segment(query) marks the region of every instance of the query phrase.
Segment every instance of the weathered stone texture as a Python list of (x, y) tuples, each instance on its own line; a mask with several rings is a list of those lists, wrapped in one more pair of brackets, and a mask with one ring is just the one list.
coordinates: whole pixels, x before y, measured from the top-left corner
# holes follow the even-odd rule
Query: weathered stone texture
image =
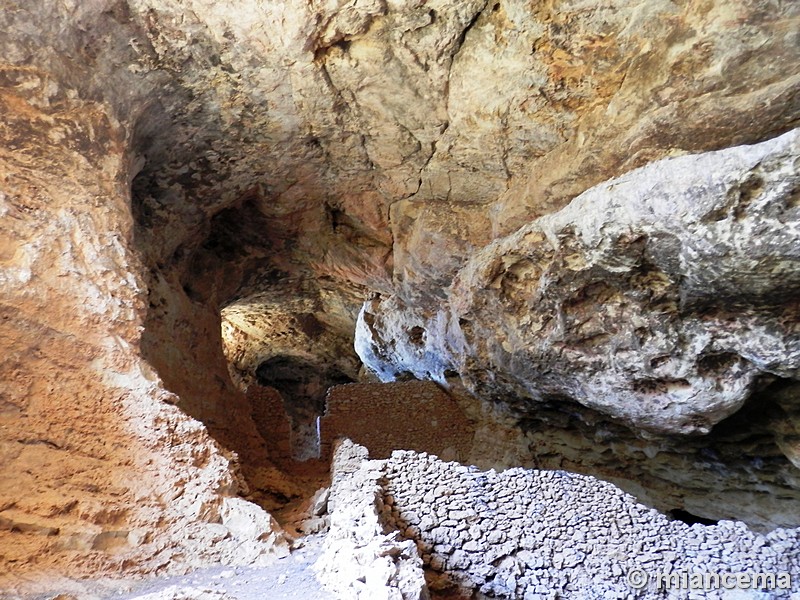
[[(734, 195), (695, 215), (688, 196), (671, 198), (660, 213), (626, 212), (594, 199), (545, 223), (558, 239), (537, 239), (543, 220), (526, 235), (511, 233), (599, 183), (660, 158), (764, 141), (797, 126), (800, 52), (797, 2), (711, 0), (691, 3), (558, 0), (539, 3), (429, 0), (283, 2), (196, 0), (10, 0), (0, 10), (0, 285), (2, 486), (0, 494), (5, 563), (15, 566), (74, 547), (82, 565), (145, 569), (180, 569), (202, 555), (232, 560), (237, 537), (219, 523), (221, 504), (246, 485), (235, 473), (234, 451), (254, 494), (271, 466), (245, 397), (229, 379), (226, 357), (242, 390), (267, 360), (285, 357), (353, 376), (356, 363), (348, 347), (355, 315), (368, 290), (382, 293), (371, 311), (396, 311), (394, 324), (359, 322), (361, 338), (391, 331), (368, 360), (386, 374), (405, 369), (443, 382), (458, 372), (481, 395), (544, 399), (561, 393), (648, 431), (701, 432), (739, 408), (763, 375), (796, 379), (796, 305), (784, 298), (796, 293), (796, 195), (789, 162), (741, 163), (740, 176), (712, 183), (693, 158), (678, 158), (701, 188), (725, 187)], [(534, 335), (524, 299), (539, 267), (551, 269), (542, 304), (554, 316)], [(789, 418), (775, 433), (781, 452), (797, 461), (797, 428)], [(607, 218), (607, 247), (592, 248), (594, 232), (578, 231)], [(643, 229), (650, 218), (665, 221), (641, 241), (619, 228)], [(272, 332), (265, 341), (235, 328), (236, 322)], [(141, 533), (158, 521), (171, 533), (165, 539)], [(246, 538), (248, 561), (268, 546)], [(227, 305), (232, 318), (221, 336), (218, 313)], [(680, 216), (695, 229), (667, 230)], [(524, 419), (524, 404), (516, 403), (514, 419)]]
[(333, 451), (332, 468), (332, 483), (328, 507), (330, 513), (331, 527), (324, 544), (323, 553), (316, 565), (320, 581), (340, 597), (355, 600), (428, 600), (429, 596), (422, 570), (422, 563), (414, 541), (402, 539), (395, 530), (384, 533), (385, 524), (381, 514), (383, 507), (380, 481), (383, 474), (382, 461), (369, 461), (366, 449), (345, 439), (338, 441)]
[[(129, 131), (109, 106), (86, 93), (77, 68), (65, 66), (72, 54), (62, 50), (77, 39), (58, 35), (57, 20), (47, 21), (48, 11), (39, 11), (42, 27), (31, 26), (36, 7), (12, 5), (0, 11), (2, 57), (0, 65), (0, 274), (0, 337), (4, 353), (0, 359), (0, 566), (4, 589), (28, 578), (30, 570), (55, 569), (74, 577), (123, 570), (141, 573), (185, 570), (205, 560), (266, 562), (288, 550), (281, 529), (259, 508), (262, 540), (230, 530), (221, 520), (235, 519), (243, 508), (230, 500), (239, 488), (233, 456), (214, 443), (203, 426), (174, 406), (179, 400), (165, 389), (152, 367), (141, 358), (141, 332), (148, 307), (143, 263), (135, 248), (130, 201)], [(93, 2), (76, 12), (90, 15), (100, 6)]]
[(291, 422), (285, 409), (283, 400), (278, 392), (274, 389), (253, 384), (247, 390), (247, 398), (253, 420), (261, 436), (265, 441), (270, 460), (278, 464), (291, 460)]
[[(396, 452), (383, 466), (382, 513), (388, 525), (416, 543), (426, 568), (426, 579), (431, 590), (459, 589), (477, 593), (472, 597), (543, 599), (557, 595), (600, 598), (617, 597), (651, 599), (668, 597), (666, 591), (657, 587), (658, 573), (783, 573), (782, 589), (775, 585), (767, 592), (773, 598), (790, 598), (800, 587), (790, 575), (800, 569), (800, 537), (797, 529), (777, 529), (765, 535), (753, 533), (742, 522), (726, 521), (707, 526), (687, 524), (667, 517), (642, 505), (609, 483), (567, 472), (512, 469), (500, 473), (486, 472), (413, 452)], [(627, 577), (635, 570), (642, 570), (651, 581), (640, 590), (634, 589)], [(724, 597), (720, 584), (705, 597)]]
[(406, 369), (417, 376), (444, 379), (446, 368), (458, 371), (474, 392), (483, 397), (511, 396), (539, 401), (563, 396), (644, 429), (662, 433), (707, 433), (711, 426), (740, 408), (762, 375), (797, 378), (800, 365), (797, 294), (800, 289), (800, 208), (797, 204), (800, 175), (796, 164), (800, 148), (800, 132), (796, 131), (769, 142), (702, 155), (666, 159), (589, 190), (559, 212), (541, 218), (476, 253), (457, 275), (439, 312), (428, 315), (395, 299), (369, 301), (360, 314), (356, 345), (366, 363), (386, 378)]
[[(664, 436), (706, 433), (743, 406), (750, 396), (774, 378), (796, 381), (800, 364), (800, 315), (796, 298), (800, 283), (800, 208), (797, 204), (799, 133), (795, 131), (765, 143), (696, 156), (677, 157), (655, 163), (587, 191), (562, 210), (539, 219), (474, 254), (452, 282), (438, 308), (409, 304), (399, 296), (378, 296), (364, 303), (356, 329), (356, 347), (363, 360), (385, 381), (407, 373), (444, 382), (456, 372), (476, 395), (503, 403), (543, 440), (538, 451), (570, 457), (571, 464), (593, 464), (606, 474), (625, 471), (623, 460), (617, 465), (566, 450), (557, 432), (549, 444), (546, 426), (597, 428), (596, 439), (619, 441), (625, 427)], [(792, 392), (787, 393), (766, 429), (795, 431)], [(794, 453), (790, 444), (779, 476), (764, 475), (771, 485), (793, 487), (797, 477)], [(632, 462), (647, 462), (662, 449), (681, 454), (679, 441), (657, 443), (637, 460), (633, 452), (621, 451)], [(747, 490), (756, 470), (731, 456)], [(742, 436), (759, 437), (757, 420), (736, 420)], [(732, 430), (708, 440), (708, 448), (726, 448)], [(774, 389), (752, 399), (773, 407)], [(772, 461), (774, 440), (759, 455)], [(777, 509), (778, 523), (795, 518)], [(659, 479), (665, 475), (664, 464), (653, 469)], [(615, 434), (602, 434), (604, 420)], [(706, 473), (701, 456), (692, 461)]]
[[(775, 598), (789, 598), (798, 592), (798, 582), (790, 576), (800, 568), (800, 538), (797, 529), (777, 529), (764, 535), (751, 532), (742, 522), (724, 521), (714, 525), (687, 525), (637, 503), (634, 498), (608, 483), (566, 472), (515, 469), (484, 472), (423, 453), (397, 451), (387, 460), (369, 460), (364, 449), (345, 441), (331, 489), (331, 518), (342, 532), (330, 538), (319, 565), (328, 581), (346, 585), (352, 580), (349, 597), (359, 597), (359, 577), (371, 581), (385, 573), (379, 547), (398, 537), (415, 544), (401, 556), (422, 558), (427, 586), (433, 592), (474, 598), (545, 599), (555, 594), (571, 597), (659, 599), (667, 596), (667, 590), (657, 588), (658, 573), (776, 573), (772, 589), (757, 591)], [(636, 590), (627, 577), (634, 570), (644, 571), (650, 582)], [(704, 592), (704, 597), (723, 597), (726, 591), (720, 585)], [(338, 560), (344, 551), (359, 552), (357, 560)], [(378, 519), (384, 528), (373, 527)]]

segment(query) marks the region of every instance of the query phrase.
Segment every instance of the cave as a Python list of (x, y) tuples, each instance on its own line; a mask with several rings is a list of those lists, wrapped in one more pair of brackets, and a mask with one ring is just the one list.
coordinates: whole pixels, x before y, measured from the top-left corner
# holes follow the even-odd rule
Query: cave
[(700, 597), (721, 598), (729, 580), (758, 597), (791, 598), (800, 592), (800, 61), (798, 5), (784, 2), (622, 3), (419, 0), (296, 2), (181, 0), (27, 1), (0, 8), (0, 598), (14, 599), (228, 600), (253, 596), (359, 600), (662, 598), (696, 576), (706, 577)]
[(697, 516), (683, 509), (677, 508), (669, 511), (667, 514), (674, 519), (677, 519), (689, 525), (699, 524), (704, 525), (717, 525), (718, 521)]

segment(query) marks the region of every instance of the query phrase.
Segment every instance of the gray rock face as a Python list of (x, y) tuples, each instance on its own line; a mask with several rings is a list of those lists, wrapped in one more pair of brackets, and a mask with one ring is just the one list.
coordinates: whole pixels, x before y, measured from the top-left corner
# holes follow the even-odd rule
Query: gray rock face
[(524, 399), (534, 411), (536, 403), (567, 398), (642, 430), (663, 434), (707, 433), (712, 426), (739, 409), (760, 381), (776, 377), (797, 379), (800, 374), (800, 309), (797, 301), (800, 284), (799, 130), (764, 143), (700, 155), (665, 159), (588, 190), (561, 211), (536, 220), (476, 253), (456, 276), (443, 302), (427, 310), (407, 306), (397, 297), (371, 299), (362, 310), (356, 332), (356, 347), (362, 359), (386, 381), (406, 370), (421, 378), (445, 379), (447, 370), (457, 371), (470, 389), (482, 397)]

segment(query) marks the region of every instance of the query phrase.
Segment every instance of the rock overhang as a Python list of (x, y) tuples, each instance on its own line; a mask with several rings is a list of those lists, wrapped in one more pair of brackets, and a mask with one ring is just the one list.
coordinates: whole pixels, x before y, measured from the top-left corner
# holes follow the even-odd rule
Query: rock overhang
[[(64, 160), (83, 181), (99, 177), (92, 164), (109, 176), (101, 193), (93, 187), (85, 201), (121, 208), (108, 227), (132, 238), (128, 294), (149, 288), (149, 299), (139, 296), (108, 320), (137, 346), (139, 314), (147, 312), (143, 349), (183, 400), (181, 407), (210, 424), (224, 422), (238, 404), (227, 377), (219, 340), (218, 310), (225, 304), (264, 293), (271, 297), (323, 299), (323, 311), (339, 334), (332, 347), (345, 348), (363, 297), (370, 291), (396, 295), (428, 317), (457, 272), (486, 245), (538, 217), (555, 211), (592, 186), (664, 156), (704, 151), (766, 140), (793, 127), (798, 113), (796, 6), (710, 4), (707, 11), (661, 3), (584, 11), (572, 1), (532, 8), (521, 2), (405, 2), (314, 5), (137, 0), (80, 3), (30, 2), (2, 13), (3, 97), (53, 136), (46, 145), (12, 147), (45, 153), (51, 145), (69, 146)], [(479, 365), (449, 365), (438, 351), (428, 353), (422, 375), (445, 380)], [(787, 349), (778, 345), (757, 359), (784, 379)], [(782, 454), (795, 457), (796, 433), (791, 417), (778, 427)], [(457, 319), (443, 334), (449, 349), (469, 340)], [(730, 307), (751, 280), (734, 280), (734, 286), (717, 290)], [(712, 283), (700, 273), (681, 301), (686, 307), (698, 301), (694, 291)], [(789, 262), (766, 263), (777, 237), (767, 244), (759, 268), (779, 273)], [(528, 264), (511, 265), (506, 288), (530, 275)], [(701, 367), (712, 370), (726, 367), (726, 353), (714, 350)], [(36, 273), (19, 270), (20, 282), (34, 281), (21, 295), (36, 296)], [(433, 336), (414, 330), (415, 352)], [(216, 430), (225, 445), (247, 437)], [(62, 176), (53, 166), (39, 165), (52, 182)], [(566, 456), (582, 443), (573, 439), (561, 449)], [(782, 415), (793, 415), (792, 402), (780, 401)], [(83, 304), (68, 321), (83, 324)], [(23, 132), (9, 115), (6, 131)], [(10, 184), (36, 199), (36, 189)], [(100, 205), (91, 218), (103, 229)], [(675, 267), (651, 259), (666, 274)], [(656, 355), (654, 369), (671, 367)]]

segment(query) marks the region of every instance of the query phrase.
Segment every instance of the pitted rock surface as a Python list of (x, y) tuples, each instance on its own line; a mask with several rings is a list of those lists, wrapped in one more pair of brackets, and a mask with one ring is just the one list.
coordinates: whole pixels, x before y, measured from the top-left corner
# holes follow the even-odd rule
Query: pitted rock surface
[(800, 206), (796, 200), (800, 184), (800, 129), (772, 141), (698, 156), (685, 156), (659, 161), (584, 192), (563, 210), (543, 217), (475, 253), (454, 280), (438, 310), (424, 312), (398, 298), (367, 301), (358, 320), (356, 346), (363, 360), (386, 380), (406, 370), (421, 378), (445, 379), (445, 370), (456, 370), (478, 396), (527, 398), (531, 404), (550, 398), (564, 397), (655, 433), (707, 433), (713, 425), (739, 409), (753, 390), (759, 376), (800, 378), (800, 314), (796, 298), (800, 287)]

